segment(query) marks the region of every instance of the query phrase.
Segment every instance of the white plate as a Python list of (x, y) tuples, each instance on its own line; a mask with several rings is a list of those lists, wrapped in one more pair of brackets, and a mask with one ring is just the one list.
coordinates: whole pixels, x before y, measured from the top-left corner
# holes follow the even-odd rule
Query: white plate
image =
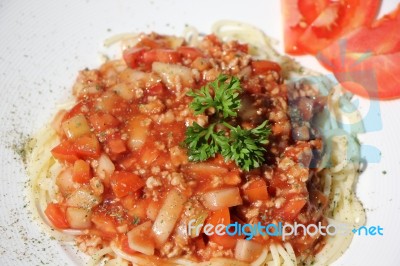
[[(39, 129), (51, 116), (55, 109), (56, 104), (61, 102), (70, 92), (70, 88), (79, 70), (88, 67), (95, 67), (99, 65), (98, 52), (103, 49), (102, 43), (105, 38), (117, 33), (142, 31), (146, 32), (155, 31), (168, 34), (181, 34), (186, 24), (196, 26), (201, 32), (209, 32), (212, 23), (221, 19), (231, 19), (250, 23), (262, 29), (273, 38), (282, 41), (281, 15), (279, 1), (257, 1), (253, 0), (239, 1), (217, 1), (213, 0), (191, 1), (154, 0), (136, 1), (121, 0), (115, 1), (104, 0), (70, 1), (0, 1), (0, 82), (1, 96), (0, 101), (1, 125), (0, 141), (1, 145), (0, 208), (0, 265), (64, 265), (79, 264), (74, 249), (67, 248), (68, 252), (56, 241), (50, 240), (30, 218), (25, 196), (27, 178), (22, 164), (14, 151), (25, 137)], [(356, 236), (349, 250), (334, 265), (400, 265), (400, 253), (397, 248), (400, 235), (397, 224), (400, 219), (400, 198), (399, 187), (400, 159), (398, 152), (400, 141), (398, 134), (400, 127), (398, 115), (400, 108), (400, 101), (373, 103), (361, 99), (360, 104), (361, 111), (366, 119), (372, 119), (374, 125), (382, 124), (361, 138), (363, 143), (376, 147), (381, 153), (380, 163), (370, 163), (360, 179), (357, 189), (358, 194), (367, 210), (368, 225), (379, 225), (384, 228), (384, 236)], [(399, 0), (384, 0), (381, 14), (394, 8)], [(299, 60), (319, 70), (319, 64), (311, 57), (304, 57)], [(375, 110), (374, 117), (367, 118), (369, 110)]]

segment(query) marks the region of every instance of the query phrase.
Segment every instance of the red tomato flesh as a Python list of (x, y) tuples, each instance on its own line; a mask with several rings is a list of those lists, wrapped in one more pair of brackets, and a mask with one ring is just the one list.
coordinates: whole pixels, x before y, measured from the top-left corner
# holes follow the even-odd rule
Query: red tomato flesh
[(142, 59), (144, 52), (148, 50), (148, 49), (143, 47), (137, 48), (138, 47), (134, 47), (129, 49), (128, 49), (123, 52), (123, 58), (125, 62), (130, 68), (134, 68), (138, 67)]
[(146, 64), (151, 64), (154, 62), (170, 63), (173, 64), (180, 62), (181, 59), (181, 55), (176, 51), (168, 49), (155, 49), (148, 51), (143, 54), (143, 62)]
[(381, 19), (375, 22), (369, 27), (363, 27), (348, 35), (341, 40), (332, 44), (319, 53), (317, 57), (321, 64), (332, 71), (339, 82), (348, 90), (358, 95), (368, 98), (391, 99), (400, 97), (400, 68), (398, 65), (400, 58), (400, 33), (398, 30), (400, 27), (400, 5), (395, 10)]
[(308, 53), (315, 54), (320, 51), (341, 36), (348, 33), (357, 28), (366, 25), (370, 25), (378, 13), (381, 1), (377, 0), (351, 0), (337, 1), (321, 0), (317, 1), (305, 0), (282, 0), (282, 6), (284, 22), (284, 33), (285, 51), (290, 54), (296, 55), (300, 55)]
[(145, 185), (145, 182), (138, 176), (132, 173), (124, 171), (115, 171), (111, 177), (111, 183), (114, 194), (119, 198), (123, 197), (135, 192), (140, 189)]
[(261, 179), (257, 179), (257, 180), (252, 181), (249, 185), (244, 191), (244, 196), (245, 194), (250, 202), (254, 202), (258, 200), (268, 200), (269, 198), (266, 183), (265, 181)]
[(47, 217), (50, 221), (56, 228), (63, 229), (68, 229), (69, 225), (66, 219), (65, 211), (59, 204), (55, 203), (49, 203), (47, 206), (46, 210), (44, 212)]
[(90, 181), (91, 177), (91, 173), (90, 166), (86, 161), (82, 160), (76, 160), (73, 167), (73, 181), (79, 183), (86, 183)]
[(79, 158), (73, 146), (69, 141), (66, 140), (62, 142), (57, 146), (52, 149), (51, 152), (54, 157), (61, 162), (67, 162), (72, 163), (79, 159)]
[(75, 140), (73, 145), (75, 149), (76, 154), (83, 157), (95, 158), (99, 157), (101, 152), (101, 148), (99, 143), (97, 139), (94, 135), (89, 135), (91, 136), (82, 136)]

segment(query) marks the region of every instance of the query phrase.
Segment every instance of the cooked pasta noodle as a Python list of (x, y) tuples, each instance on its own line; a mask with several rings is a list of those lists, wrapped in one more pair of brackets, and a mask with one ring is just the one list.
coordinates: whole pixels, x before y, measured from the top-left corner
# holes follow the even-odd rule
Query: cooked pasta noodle
[[(256, 58), (272, 60), (280, 64), (285, 77), (289, 81), (309, 80), (313, 77), (317, 77), (322, 87), (320, 91), (328, 96), (327, 105), (329, 113), (329, 118), (322, 118), (320, 127), (323, 129), (326, 151), (318, 173), (323, 183), (323, 193), (330, 199), (325, 215), (329, 224), (345, 224), (351, 229), (365, 223), (365, 214), (362, 206), (355, 194), (354, 187), (357, 181), (360, 155), (359, 147), (356, 140), (358, 134), (361, 130), (359, 126), (355, 128), (341, 126), (345, 123), (358, 123), (361, 119), (358, 112), (347, 113), (343, 111), (339, 102), (343, 94), (339, 86), (333, 86), (330, 80), (315, 72), (305, 69), (288, 57), (280, 55), (273, 48), (274, 42), (258, 29), (250, 25), (232, 21), (221, 21), (214, 24), (211, 31), (224, 41), (237, 40), (250, 44), (250, 53)], [(89, 230), (69, 229), (57, 230), (51, 229), (51, 224), (44, 212), (48, 203), (59, 201), (58, 195), (59, 189), (56, 183), (56, 178), (62, 169), (61, 163), (55, 160), (50, 152), (51, 148), (59, 144), (57, 133), (48, 125), (34, 137), (35, 142), (29, 144), (34, 148), (29, 159), (28, 172), (31, 177), (31, 202), (35, 217), (39, 218), (50, 235), (62, 241), (71, 241), (76, 236), (84, 236), (88, 234)], [(344, 236), (338, 235), (325, 237), (325, 245), (315, 256), (297, 257), (291, 244), (287, 242), (282, 244), (274, 243), (262, 249), (261, 254), (250, 265), (255, 266), (268, 265), (281, 266), (297, 265), (303, 263), (317, 265), (326, 265), (332, 263), (347, 249), (351, 242), (353, 235), (349, 230)], [(111, 241), (110, 246), (106, 246), (92, 255), (89, 265), (126, 265), (130, 262), (134, 265), (158, 265), (156, 260), (152, 256), (128, 254)], [(248, 264), (227, 258), (212, 258), (206, 262), (198, 262), (185, 257), (180, 258), (162, 259), (163, 263), (183, 265), (246, 265)], [(107, 39), (104, 44), (108, 46), (117, 43), (122, 43), (123, 48), (134, 46), (141, 38), (136, 34), (120, 34)], [(184, 33), (187, 43), (192, 46), (199, 45), (201, 37), (195, 28), (187, 27)], [(334, 88), (329, 91), (329, 86)], [(70, 108), (65, 106), (61, 109)]]

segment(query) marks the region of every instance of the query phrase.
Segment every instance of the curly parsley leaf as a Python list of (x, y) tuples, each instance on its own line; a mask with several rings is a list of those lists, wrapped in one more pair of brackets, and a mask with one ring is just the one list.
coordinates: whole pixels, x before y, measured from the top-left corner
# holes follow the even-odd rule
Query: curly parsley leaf
[(189, 161), (203, 161), (215, 156), (219, 152), (228, 145), (227, 139), (222, 131), (215, 132), (214, 129), (215, 124), (205, 128), (194, 122), (193, 125), (188, 127), (186, 133), (186, 137), (184, 143), (188, 149), (189, 157)]
[(244, 170), (248, 171), (251, 169), (256, 168), (261, 166), (265, 159), (263, 154), (267, 151), (263, 146), (268, 143), (268, 138), (270, 134), (270, 130), (267, 125), (267, 121), (265, 121), (257, 127), (249, 130), (244, 129), (239, 126), (233, 127), (227, 125), (230, 129), (230, 135), (228, 149), (221, 150), (223, 157), (229, 160), (233, 160), (238, 166)]
[[(196, 91), (195, 90), (191, 90), (186, 94), (194, 98), (190, 106), (194, 111), (196, 115), (205, 113), (206, 110), (213, 108), (218, 115), (220, 115), (224, 118), (237, 116), (237, 111), (240, 107), (240, 100), (239, 95), (242, 90), (240, 86), (239, 78), (235, 77), (229, 77), (225, 75), (219, 75), (217, 79)], [(213, 95), (211, 95), (211, 89)]]
[[(265, 146), (268, 142), (270, 131), (267, 120), (255, 128), (248, 130), (238, 126), (234, 127), (225, 120), (228, 118), (237, 116), (237, 111), (241, 106), (239, 94), (242, 90), (240, 86), (239, 78), (233, 77), (230, 78), (224, 75), (220, 75), (216, 80), (208, 84), (197, 91), (191, 90), (187, 95), (194, 98), (190, 106), (196, 114), (203, 114), (207, 109), (212, 108), (215, 110), (214, 117), (218, 121), (211, 124), (207, 127), (203, 127), (195, 122), (186, 129), (186, 137), (183, 143), (188, 150), (189, 161), (204, 161), (212, 157), (219, 153), (227, 160), (233, 160), (242, 169), (248, 171), (254, 168), (260, 167), (264, 161)], [(223, 125), (223, 127), (230, 130), (216, 130), (218, 125)], [(214, 93), (209, 93), (212, 87)]]

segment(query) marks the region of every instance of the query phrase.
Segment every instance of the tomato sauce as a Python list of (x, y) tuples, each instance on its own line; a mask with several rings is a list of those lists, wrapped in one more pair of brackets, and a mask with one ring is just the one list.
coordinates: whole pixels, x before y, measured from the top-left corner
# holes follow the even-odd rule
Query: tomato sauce
[[(99, 236), (98, 249), (114, 242), (128, 254), (141, 254), (128, 245), (128, 233), (147, 221), (155, 224), (170, 191), (176, 190), (185, 198), (183, 209), (166, 241), (159, 245), (153, 232), (147, 232), (148, 241), (153, 241), (154, 255), (161, 258), (177, 257), (187, 255), (198, 261), (207, 260), (214, 256), (232, 257), (236, 241), (244, 237), (208, 237), (203, 234), (192, 236), (182, 232), (179, 228), (190, 220), (205, 217), (212, 220), (218, 220), (218, 212), (205, 207), (203, 196), (208, 192), (222, 191), (227, 188), (239, 188), (241, 204), (223, 208), (228, 220), (254, 224), (260, 222), (264, 224), (286, 222), (316, 223), (323, 220), (322, 215), (324, 207), (314, 207), (326, 199), (321, 193), (315, 169), (309, 167), (310, 158), (304, 162), (304, 153), (312, 157), (311, 150), (321, 152), (322, 141), (317, 135), (305, 140), (294, 140), (291, 133), (293, 127), (288, 106), (289, 95), (280, 75), (280, 66), (274, 62), (252, 59), (248, 52), (248, 46), (237, 42), (222, 43), (215, 35), (206, 36), (197, 47), (190, 47), (178, 38), (154, 34), (142, 35), (137, 45), (126, 50), (122, 60), (108, 61), (97, 70), (81, 70), (73, 89), (77, 103), (63, 115), (62, 122), (56, 126), (61, 144), (53, 148), (52, 154), (68, 171), (56, 178), (61, 195), (57, 206), (49, 204), (46, 214), (56, 228), (70, 228), (83, 230), (86, 235), (77, 237), (81, 243)], [(189, 161), (186, 150), (182, 145), (187, 127), (194, 122), (205, 126), (209, 121), (206, 115), (194, 115), (189, 106), (192, 99), (186, 95), (189, 88), (197, 89), (216, 78), (219, 73), (240, 77), (244, 92), (237, 122), (247, 127), (255, 127), (268, 118), (273, 131), (267, 148), (266, 165), (249, 172), (242, 171), (232, 162), (227, 162), (219, 155), (204, 162), (196, 163)], [(298, 254), (313, 253), (314, 246), (321, 241), (321, 236), (316, 236), (306, 240), (294, 236), (287, 240)], [(265, 244), (282, 241), (277, 237), (265, 237), (257, 236), (254, 241)], [(310, 193), (316, 196), (310, 201)]]

